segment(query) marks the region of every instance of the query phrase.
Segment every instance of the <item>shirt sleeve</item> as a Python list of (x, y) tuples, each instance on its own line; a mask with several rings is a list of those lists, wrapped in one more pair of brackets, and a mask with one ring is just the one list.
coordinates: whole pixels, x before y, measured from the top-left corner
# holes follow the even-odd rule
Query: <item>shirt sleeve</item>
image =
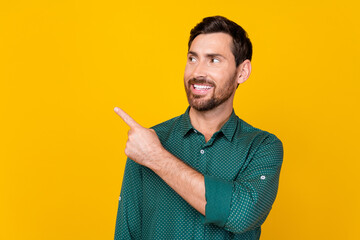
[(116, 223), (114, 240), (141, 239), (141, 220), (142, 212), (141, 208), (142, 190), (142, 173), (141, 166), (135, 162), (130, 159), (127, 159), (122, 185), (121, 192), (119, 199), (118, 209)]
[(283, 146), (280, 140), (271, 134), (267, 136), (257, 148), (254, 153), (249, 155), (250, 157), (249, 162), (244, 171), (240, 173), (234, 181), (226, 181), (216, 177), (205, 175), (205, 195), (207, 202), (205, 210), (205, 223), (212, 223), (229, 231), (235, 233), (241, 233), (246, 232), (260, 226), (265, 220), (270, 211), (278, 190), (279, 176), (283, 158)]

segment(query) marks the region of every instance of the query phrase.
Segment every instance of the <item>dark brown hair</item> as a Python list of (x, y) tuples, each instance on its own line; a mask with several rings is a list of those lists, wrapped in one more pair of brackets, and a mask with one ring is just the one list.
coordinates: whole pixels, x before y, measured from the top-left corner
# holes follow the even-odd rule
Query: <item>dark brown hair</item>
[(190, 38), (188, 44), (188, 48), (189, 50), (193, 41), (198, 35), (203, 34), (215, 33), (220, 32), (229, 34), (233, 39), (233, 45), (231, 49), (233, 54), (235, 58), (236, 66), (239, 66), (243, 61), (247, 59), (251, 61), (252, 55), (252, 45), (250, 40), (245, 30), (240, 26), (234, 22), (224, 17), (220, 16), (215, 16), (211, 17), (206, 17), (191, 30), (190, 34)]

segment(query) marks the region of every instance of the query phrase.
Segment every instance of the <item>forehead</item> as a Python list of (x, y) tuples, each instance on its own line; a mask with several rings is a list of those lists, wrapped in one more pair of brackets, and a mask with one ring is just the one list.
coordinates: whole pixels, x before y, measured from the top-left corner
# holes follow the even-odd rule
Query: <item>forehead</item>
[(229, 34), (223, 33), (212, 33), (208, 34), (201, 34), (196, 37), (193, 41), (190, 47), (189, 51), (191, 51), (201, 53), (215, 53), (228, 54), (232, 54), (231, 50), (232, 42), (232, 38)]

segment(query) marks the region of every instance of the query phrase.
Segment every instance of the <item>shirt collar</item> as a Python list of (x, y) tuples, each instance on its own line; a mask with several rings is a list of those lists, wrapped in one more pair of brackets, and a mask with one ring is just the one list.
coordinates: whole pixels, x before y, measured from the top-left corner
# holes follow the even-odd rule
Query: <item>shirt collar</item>
[[(237, 125), (237, 117), (235, 114), (234, 109), (229, 119), (228, 120), (219, 131), (220, 132), (222, 132), (226, 138), (230, 141), (232, 141), (232, 139), (235, 133)], [(185, 110), (187, 111), (183, 114), (182, 123), (182, 132), (183, 138), (189, 131), (193, 131), (195, 130), (191, 123), (189, 115), (190, 106)]]
[(229, 141), (232, 141), (234, 135), (236, 130), (237, 124), (237, 119), (238, 119), (234, 111), (233, 109), (230, 117), (226, 123), (223, 126), (220, 130)]
[(186, 110), (184, 114), (183, 113), (182, 122), (182, 134), (183, 138), (190, 130), (195, 130), (192, 125), (190, 119), (189, 115), (190, 105)]

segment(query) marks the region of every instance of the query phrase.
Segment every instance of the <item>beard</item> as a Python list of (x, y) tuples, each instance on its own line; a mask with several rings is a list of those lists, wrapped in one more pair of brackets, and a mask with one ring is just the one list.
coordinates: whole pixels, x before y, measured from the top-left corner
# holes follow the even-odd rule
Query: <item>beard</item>
[[(202, 78), (195, 78), (191, 79), (185, 84), (185, 88), (187, 96), (188, 101), (190, 106), (198, 111), (208, 111), (213, 109), (220, 105), (229, 99), (233, 94), (236, 89), (234, 82), (236, 77), (235, 73), (234, 76), (227, 81), (226, 82), (223, 87), (217, 87), (213, 81)], [(211, 96), (197, 95), (191, 92), (191, 84), (205, 84), (210, 85), (213, 87)]]

